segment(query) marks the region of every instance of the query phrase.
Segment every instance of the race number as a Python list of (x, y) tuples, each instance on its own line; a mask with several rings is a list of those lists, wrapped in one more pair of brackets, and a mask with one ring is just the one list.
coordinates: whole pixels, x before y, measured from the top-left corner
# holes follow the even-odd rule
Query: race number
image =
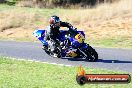
[(85, 40), (84, 36), (82, 34), (78, 34), (75, 36), (75, 40), (76, 38), (78, 42), (81, 43)]

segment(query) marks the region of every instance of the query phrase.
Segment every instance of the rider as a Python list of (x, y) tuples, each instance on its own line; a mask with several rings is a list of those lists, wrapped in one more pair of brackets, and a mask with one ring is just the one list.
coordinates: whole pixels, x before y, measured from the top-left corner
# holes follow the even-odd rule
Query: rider
[[(45, 34), (46, 32), (45, 37), (46, 38), (44, 39), (49, 40), (50, 38), (53, 39), (54, 42), (57, 43), (57, 42), (56, 38), (57, 40), (59, 35), (60, 35), (60, 30), (59, 32), (60, 27), (65, 27), (69, 28), (68, 32), (74, 34), (78, 33), (77, 32), (76, 28), (75, 28), (69, 23), (60, 21), (60, 18), (59, 17), (54, 15), (55, 16), (51, 16), (50, 21), (49, 19), (50, 26), (47, 28)], [(55, 47), (56, 47), (56, 46), (55, 45)]]

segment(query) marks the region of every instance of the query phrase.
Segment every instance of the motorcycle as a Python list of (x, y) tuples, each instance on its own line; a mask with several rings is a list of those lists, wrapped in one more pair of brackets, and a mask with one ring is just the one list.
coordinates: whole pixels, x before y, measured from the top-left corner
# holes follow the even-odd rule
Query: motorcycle
[(57, 52), (53, 52), (52, 49), (54, 49), (53, 45), (55, 44), (53, 40), (52, 42), (52, 39), (46, 41), (44, 37), (45, 37), (45, 30), (39, 29), (38, 29), (34, 31), (33, 34), (35, 36), (40, 40), (45, 47), (44, 50), (47, 54), (53, 57), (54, 57), (54, 54), (56, 54), (58, 58), (82, 58), (90, 62), (96, 62), (98, 59), (98, 54), (94, 48), (93, 48), (88, 44), (84, 42), (85, 40), (85, 35), (83, 31), (78, 31), (76, 32), (78, 33), (73, 36), (70, 35), (67, 30), (60, 30), (60, 33), (58, 41), (57, 39), (58, 43), (54, 46), (57, 46), (56, 51)]

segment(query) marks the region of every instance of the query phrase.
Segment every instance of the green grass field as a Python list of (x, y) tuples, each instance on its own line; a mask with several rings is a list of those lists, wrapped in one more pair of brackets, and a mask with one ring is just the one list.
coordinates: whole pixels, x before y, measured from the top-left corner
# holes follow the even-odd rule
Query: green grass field
[[(132, 88), (132, 82), (128, 84), (86, 84), (82, 86), (78, 85), (76, 82), (76, 76), (78, 69), (78, 67), (69, 67), (56, 65), (45, 63), (31, 61), (21, 60), (17, 60), (14, 58), (4, 57), (0, 57), (0, 88)], [(117, 74), (126, 73), (124, 72), (116, 72), (107, 70), (91, 68), (87, 67), (84, 67), (84, 70), (85, 68), (87, 74)]]

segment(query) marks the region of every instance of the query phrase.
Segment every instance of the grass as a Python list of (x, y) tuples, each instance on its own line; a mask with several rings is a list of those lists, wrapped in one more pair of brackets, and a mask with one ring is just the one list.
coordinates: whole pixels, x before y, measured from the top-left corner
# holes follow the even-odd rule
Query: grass
[(132, 43), (131, 38), (126, 37), (122, 36), (116, 36), (118, 37), (105, 38), (97, 40), (96, 39), (91, 41), (88, 41), (87, 39), (87, 43), (89, 43), (94, 46), (101, 47), (108, 47), (108, 45), (110, 49), (110, 47), (113, 48), (132, 48), (131, 45), (132, 47)]
[[(130, 88), (132, 87), (132, 83), (126, 84), (87, 84), (83, 86), (78, 85), (76, 82), (76, 76), (78, 67), (70, 67), (55, 65), (50, 64), (46, 63), (36, 62), (33, 61), (17, 60), (14, 58), (4, 57), (0, 57), (0, 88), (71, 88), (69, 87), (78, 88), (121, 88), (119, 87), (126, 88)], [(87, 67), (84, 67), (84, 68), (88, 74), (117, 74), (126, 73), (124, 72), (117, 72), (100, 69), (91, 68)]]
[(86, 40), (91, 44), (93, 45), (103, 47), (101, 46), (108, 47), (115, 47), (128, 48), (132, 48), (132, 41), (131, 43), (132, 37), (132, 11), (132, 1), (130, 0), (121, 0), (120, 2), (111, 4), (103, 4), (96, 7), (92, 9), (86, 8), (88, 9), (66, 9), (58, 8), (50, 9), (30, 8), (25, 7), (11, 6), (0, 4), (0, 39), (7, 39), (25, 41), (32, 41), (37, 40), (32, 35), (33, 31), (37, 28), (44, 28), (50, 24), (48, 22), (51, 15), (58, 15), (61, 19), (63, 21), (69, 22), (75, 27), (76, 27), (81, 30), (85, 31), (86, 36)]

